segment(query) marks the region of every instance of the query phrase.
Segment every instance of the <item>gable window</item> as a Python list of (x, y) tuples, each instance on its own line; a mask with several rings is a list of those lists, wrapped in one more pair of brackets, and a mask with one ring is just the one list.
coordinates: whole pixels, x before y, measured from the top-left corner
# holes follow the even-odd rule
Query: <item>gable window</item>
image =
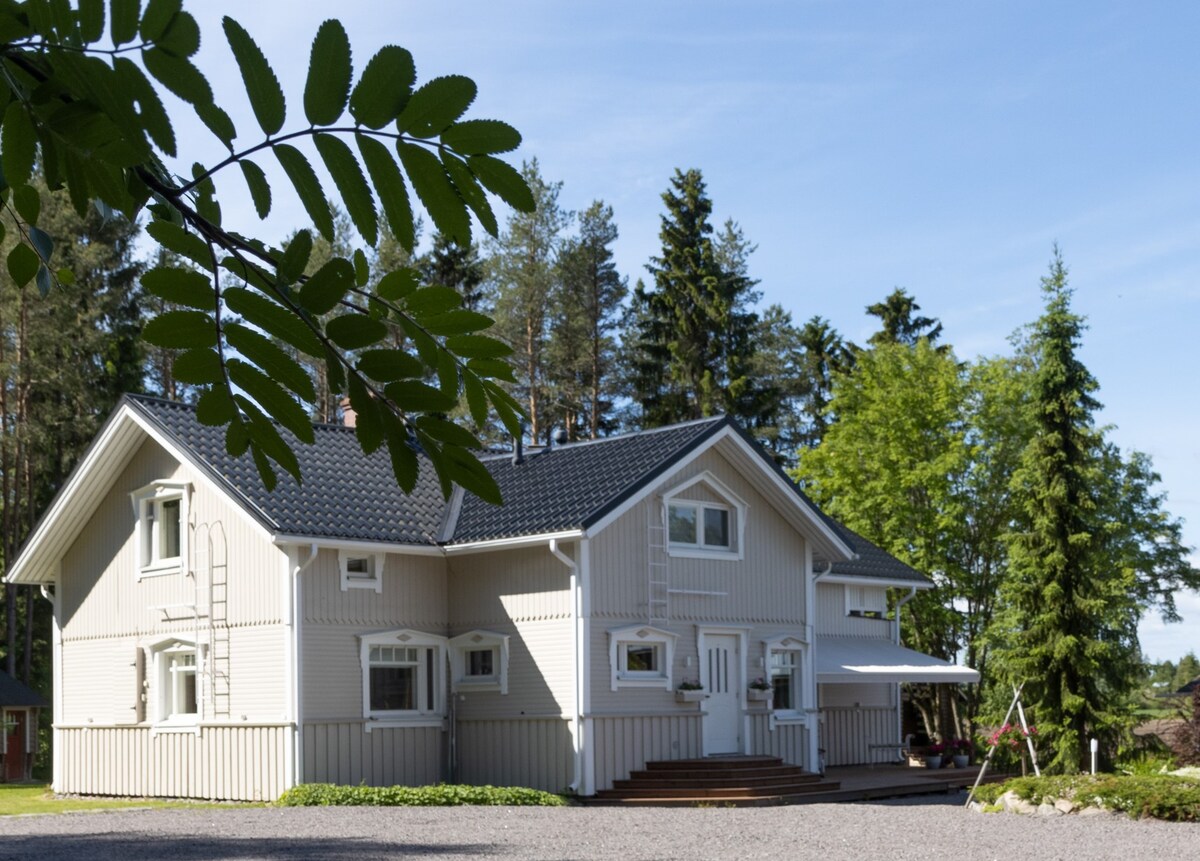
[(509, 636), (494, 632), (475, 630), (449, 640), (451, 651), (452, 677), (457, 690), (497, 690), (503, 694), (507, 694), (507, 675)]
[[(682, 556), (741, 557), (746, 505), (711, 474), (706, 472), (665, 493), (664, 500), (666, 527), (666, 549), (669, 554)], [(716, 496), (716, 500), (692, 498), (700, 495)]]
[(174, 573), (183, 570), (186, 555), (187, 517), (187, 485), (173, 482), (156, 482), (132, 494), (137, 519), (136, 534), (138, 577)]
[(444, 702), (444, 637), (406, 630), (363, 636), (361, 640), (361, 660), (363, 672), (363, 710), (369, 732), (372, 725), (406, 724), (435, 718), (439, 724)]
[(674, 645), (677, 635), (667, 631), (647, 626), (635, 626), (610, 631), (610, 659), (613, 691), (621, 687), (658, 687), (671, 690), (671, 671)]
[(384, 566), (384, 553), (366, 553), (342, 550), (339, 553), (339, 565), (342, 591), (353, 589), (372, 589), (378, 593), (382, 593), (382, 573)]
[(846, 584), (845, 589), (846, 612), (848, 616), (877, 619), (885, 619), (887, 614), (887, 596), (886, 589), (882, 587), (860, 586)]

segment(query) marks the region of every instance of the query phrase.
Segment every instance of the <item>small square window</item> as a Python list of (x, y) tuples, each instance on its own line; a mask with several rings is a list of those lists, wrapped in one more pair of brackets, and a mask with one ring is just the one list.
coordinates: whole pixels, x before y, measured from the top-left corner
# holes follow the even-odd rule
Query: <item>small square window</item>
[(484, 649), (473, 649), (466, 652), (466, 675), (470, 678), (492, 678), (495, 674), (495, 649), (491, 648)]
[(630, 645), (625, 647), (625, 671), (631, 673), (659, 673), (659, 647), (655, 645)]
[(347, 551), (339, 551), (339, 563), (342, 592), (351, 589), (372, 589), (377, 592), (382, 592), (383, 554), (354, 553)]
[(696, 510), (693, 506), (671, 505), (669, 509), (669, 539), (671, 543), (690, 544), (697, 544)]

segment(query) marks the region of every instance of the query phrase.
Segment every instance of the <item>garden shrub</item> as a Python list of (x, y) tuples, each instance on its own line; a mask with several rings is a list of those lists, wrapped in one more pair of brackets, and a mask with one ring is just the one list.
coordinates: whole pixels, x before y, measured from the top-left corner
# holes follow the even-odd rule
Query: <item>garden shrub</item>
[(1001, 783), (980, 786), (975, 793), (975, 799), (986, 805), (993, 804), (1006, 792), (1013, 791), (1017, 796), (1034, 804), (1066, 798), (1079, 806), (1092, 806), (1125, 813), (1134, 818), (1152, 818), (1170, 821), (1200, 822), (1200, 780), (1165, 774), (1143, 775), (1058, 775), (1038, 777), (1020, 777)]
[(417, 787), (401, 786), (378, 787), (325, 784), (301, 784), (284, 793), (277, 803), (286, 806), (447, 806), (470, 805), (505, 806), (561, 806), (567, 803), (564, 797), (552, 793), (520, 787), (504, 787), (443, 784)]

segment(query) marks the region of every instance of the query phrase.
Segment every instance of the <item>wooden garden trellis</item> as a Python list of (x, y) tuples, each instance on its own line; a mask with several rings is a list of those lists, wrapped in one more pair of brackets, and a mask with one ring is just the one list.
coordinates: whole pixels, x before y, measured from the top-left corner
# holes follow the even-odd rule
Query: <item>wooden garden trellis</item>
[[(1029, 752), (1035, 775), (1040, 777), (1040, 770), (1038, 764), (1037, 757), (1021, 700), (1021, 693), (1024, 686), (1024, 681), (1018, 686), (1014, 686), (1014, 697), (1001, 725), (1007, 725), (1014, 709), (1017, 711), (1022, 730)], [(985, 776), (998, 744), (990, 748), (969, 794), (965, 806), (969, 806), (974, 796), (975, 792)]]

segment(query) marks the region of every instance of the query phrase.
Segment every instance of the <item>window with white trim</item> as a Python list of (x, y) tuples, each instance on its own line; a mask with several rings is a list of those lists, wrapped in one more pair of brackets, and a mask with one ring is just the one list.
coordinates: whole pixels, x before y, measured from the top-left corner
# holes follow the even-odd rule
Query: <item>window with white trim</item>
[(368, 553), (343, 550), (339, 550), (339, 565), (342, 591), (353, 589), (371, 589), (378, 593), (382, 593), (384, 553)]
[[(709, 472), (704, 472), (665, 492), (663, 496), (664, 536), (666, 549), (669, 555), (718, 558), (741, 558), (747, 505), (741, 499)], [(700, 496), (714, 497), (706, 500)]]
[(678, 636), (670, 632), (647, 626), (633, 626), (610, 631), (610, 663), (612, 671), (612, 690), (622, 687), (660, 687), (671, 690), (671, 672), (674, 644)]
[(806, 644), (797, 637), (789, 635), (775, 638), (764, 642), (768, 675), (772, 688), (772, 708), (776, 717), (799, 717), (805, 709), (804, 682), (803, 672)]
[(184, 570), (184, 563), (187, 556), (188, 486), (182, 483), (158, 481), (132, 494), (137, 520), (136, 532), (137, 562), (139, 577), (175, 573)]
[(848, 616), (878, 619), (885, 619), (887, 615), (887, 594), (886, 589), (881, 587), (861, 586), (845, 584), (845, 594), (846, 612)]
[(202, 650), (194, 643), (179, 639), (167, 639), (149, 647), (153, 667), (152, 692), (154, 707), (153, 715), (155, 724), (160, 728), (174, 726), (195, 727), (200, 717), (200, 697), (202, 662)]
[(444, 710), (444, 684), (445, 638), (416, 631), (403, 630), (364, 636), (361, 640), (361, 660), (363, 675), (363, 714), (368, 721), (401, 723), (440, 718)]
[(509, 636), (489, 631), (475, 630), (459, 636), (450, 640), (452, 675), (456, 688), (460, 690), (497, 690), (507, 695), (507, 680)]

